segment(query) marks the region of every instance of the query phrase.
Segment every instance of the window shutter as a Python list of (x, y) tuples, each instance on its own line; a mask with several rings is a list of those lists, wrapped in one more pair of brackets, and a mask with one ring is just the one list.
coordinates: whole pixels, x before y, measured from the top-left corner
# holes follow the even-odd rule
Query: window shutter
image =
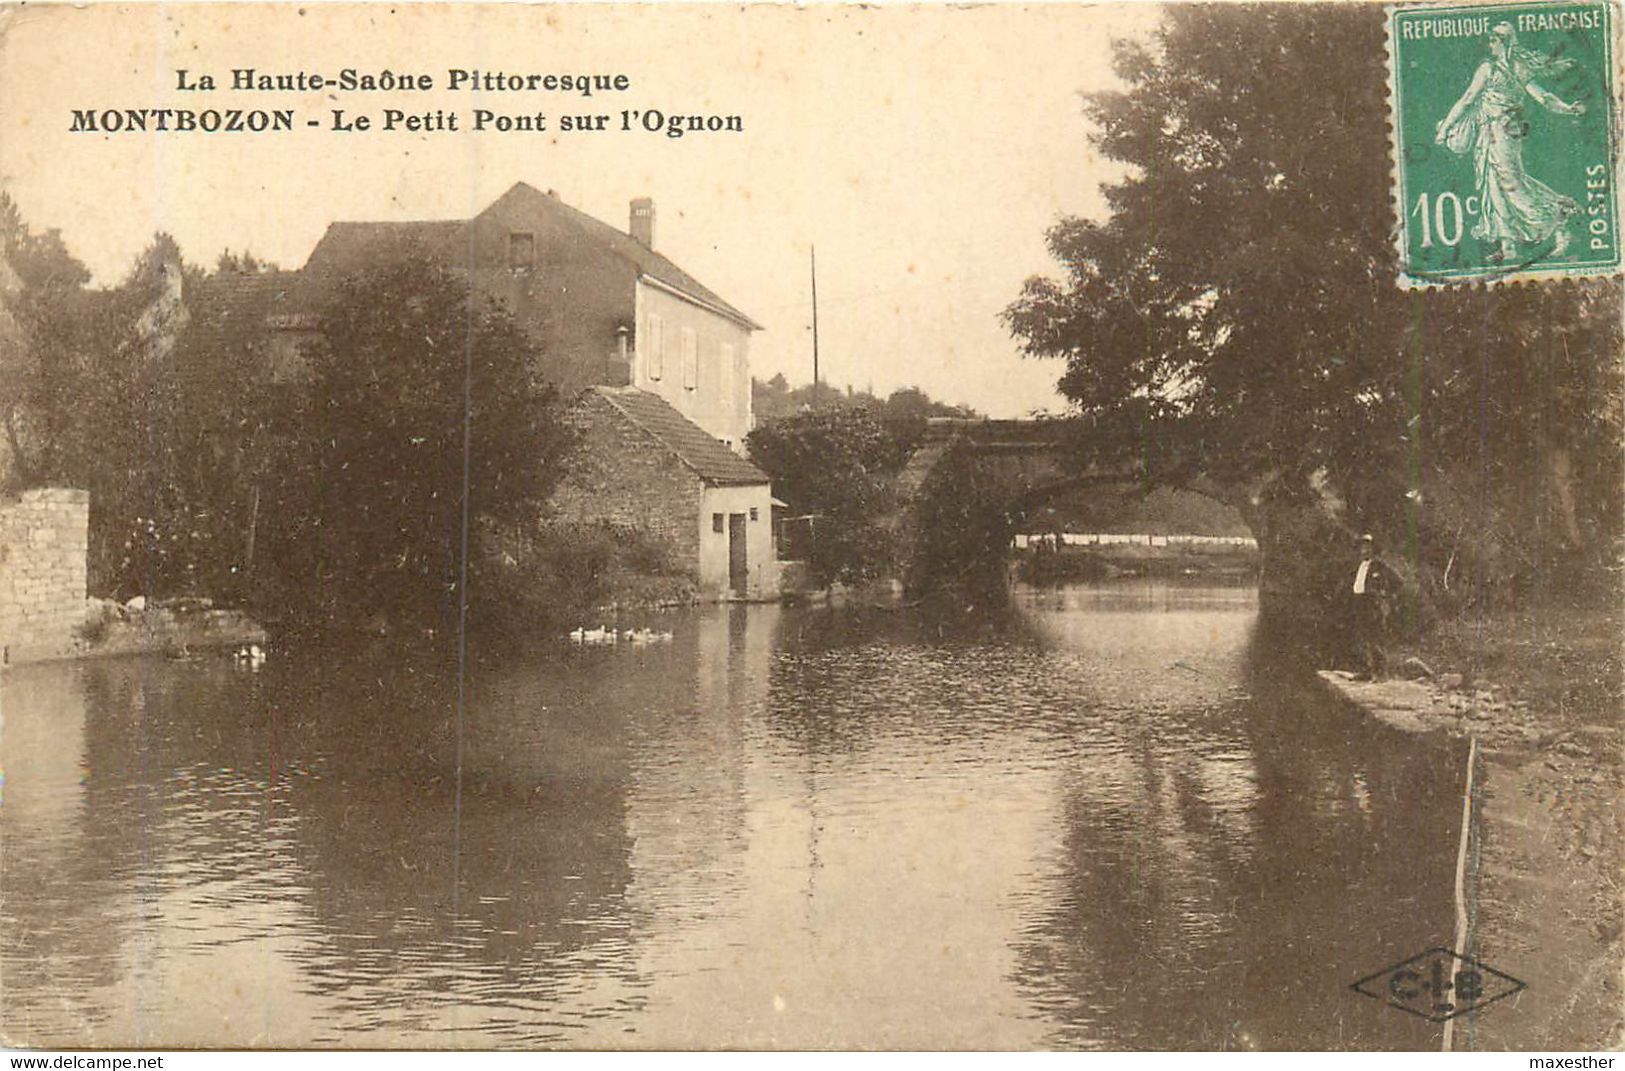
[(649, 336), (647, 362), (648, 375), (651, 380), (659, 380), (663, 377), (664, 354), (663, 320), (659, 315), (650, 314), (648, 328)]
[(682, 366), (683, 384), (686, 389), (693, 390), (697, 388), (698, 371), (697, 366), (697, 338), (694, 329), (685, 327), (682, 331), (681, 339), (682, 349)]
[(724, 343), (719, 345), (720, 384), (723, 406), (729, 411), (733, 411), (737, 408), (734, 397), (736, 386), (735, 350), (732, 344)]

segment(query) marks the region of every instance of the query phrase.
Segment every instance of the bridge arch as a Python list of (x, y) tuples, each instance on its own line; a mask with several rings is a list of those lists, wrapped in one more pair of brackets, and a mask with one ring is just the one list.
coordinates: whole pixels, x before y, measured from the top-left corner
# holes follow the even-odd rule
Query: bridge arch
[(1075, 417), (1031, 420), (985, 420), (939, 419), (930, 422), (921, 444), (898, 477), (898, 510), (893, 522), (905, 586), (917, 595), (945, 583), (1004, 583), (1012, 536), (1036, 511), (1057, 498), (1089, 488), (1107, 488), (1179, 486), (1228, 505), (1232, 504), (1219, 488), (1159, 482), (1148, 463), (1140, 459), (1079, 463), (1092, 455), (1090, 423)]

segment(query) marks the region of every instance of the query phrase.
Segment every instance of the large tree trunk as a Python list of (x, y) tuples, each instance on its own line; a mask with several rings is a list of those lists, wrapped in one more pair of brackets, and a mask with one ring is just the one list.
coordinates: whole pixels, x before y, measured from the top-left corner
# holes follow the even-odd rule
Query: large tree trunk
[(1572, 456), (1567, 448), (1543, 440), (1541, 445), (1545, 470), (1562, 533), (1572, 551), (1584, 550), (1587, 542), (1578, 523), (1575, 493), (1576, 478), (1573, 471)]

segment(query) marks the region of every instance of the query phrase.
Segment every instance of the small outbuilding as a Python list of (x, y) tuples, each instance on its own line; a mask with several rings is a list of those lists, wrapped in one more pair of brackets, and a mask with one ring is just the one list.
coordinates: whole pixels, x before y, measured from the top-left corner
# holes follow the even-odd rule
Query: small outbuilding
[(567, 475), (552, 498), (554, 509), (575, 521), (607, 524), (637, 531), (666, 545), (674, 562), (693, 579), (701, 599), (770, 599), (778, 594), (778, 571), (772, 524), (773, 499), (768, 475), (684, 416), (661, 396), (633, 387), (594, 386), (582, 392), (572, 412), (581, 438)]

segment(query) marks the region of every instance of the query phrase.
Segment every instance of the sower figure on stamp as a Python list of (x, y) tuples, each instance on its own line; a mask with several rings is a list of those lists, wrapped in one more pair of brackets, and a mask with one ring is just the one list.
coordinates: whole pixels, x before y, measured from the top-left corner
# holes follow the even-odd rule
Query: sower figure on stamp
[(1500, 244), (1491, 260), (1514, 260), (1517, 244), (1533, 245), (1556, 239), (1549, 255), (1562, 258), (1569, 246), (1568, 220), (1580, 212), (1578, 202), (1529, 176), (1525, 168), (1522, 147), (1531, 127), (1525, 113), (1526, 95), (1556, 114), (1577, 116), (1586, 113), (1583, 102), (1566, 103), (1534, 81), (1535, 77), (1559, 73), (1572, 66), (1572, 60), (1542, 55), (1518, 44), (1512, 24), (1504, 21), (1490, 31), (1488, 46), (1491, 57), (1480, 65), (1467, 89), (1437, 126), (1434, 140), (1455, 153), (1473, 158), (1480, 216), (1471, 233), (1476, 239)]
[(1361, 536), (1359, 543), (1359, 561), (1347, 574), (1348, 623), (1354, 667), (1367, 679), (1381, 679), (1386, 669), (1385, 640), (1388, 620), (1393, 602), (1400, 590), (1400, 578), (1391, 568), (1374, 555), (1374, 537), (1369, 533)]

